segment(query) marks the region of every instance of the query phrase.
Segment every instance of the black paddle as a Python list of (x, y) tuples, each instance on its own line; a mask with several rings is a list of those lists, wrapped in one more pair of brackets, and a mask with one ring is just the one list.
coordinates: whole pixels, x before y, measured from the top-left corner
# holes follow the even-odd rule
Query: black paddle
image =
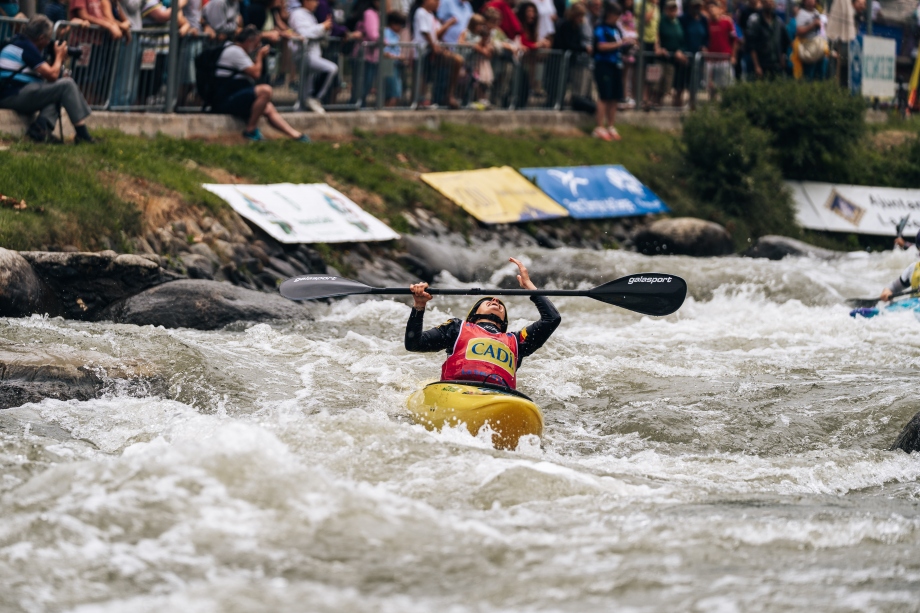
[[(688, 285), (682, 278), (662, 273), (642, 273), (623, 277), (588, 290), (555, 290), (489, 289), (474, 288), (464, 289), (448, 289), (428, 288), (427, 292), (433, 295), (453, 295), (584, 296), (640, 313), (653, 316), (665, 316), (677, 311), (685, 300)], [(354, 295), (377, 294), (410, 295), (411, 291), (408, 287), (390, 288), (375, 288), (347, 278), (325, 275), (305, 275), (286, 280), (280, 287), (281, 295), (292, 300), (310, 300)]]
[[(854, 298), (846, 300), (846, 304), (851, 307), (858, 308), (867, 308), (875, 306), (880, 300), (879, 296), (872, 298)], [(892, 294), (889, 300), (895, 298), (909, 295), (917, 293), (918, 290), (908, 289), (894, 294)]]

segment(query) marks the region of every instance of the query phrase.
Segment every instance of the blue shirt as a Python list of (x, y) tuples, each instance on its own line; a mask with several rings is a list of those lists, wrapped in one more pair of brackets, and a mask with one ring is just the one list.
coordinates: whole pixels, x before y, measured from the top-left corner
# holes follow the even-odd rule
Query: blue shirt
[(709, 24), (707, 19), (701, 15), (694, 19), (688, 14), (685, 14), (681, 19), (685, 37), (686, 49), (691, 53), (695, 53), (699, 51), (704, 47), (708, 47), (709, 43)]
[(437, 13), (437, 17), (442, 23), (447, 21), (451, 16), (456, 18), (456, 23), (447, 30), (443, 37), (443, 42), (448, 43), (458, 43), (461, 33), (467, 29), (469, 21), (473, 13), (473, 8), (470, 2), (466, 0), (441, 0)]
[(384, 48), (384, 53), (394, 56), (399, 57), (401, 56), (401, 48), (398, 44), (401, 42), (400, 35), (388, 27), (384, 31), (384, 41), (386, 45)]
[(0, 97), (7, 97), (17, 94), (27, 84), (44, 81), (41, 77), (34, 72), (34, 68), (46, 62), (44, 58), (32, 41), (19, 34), (0, 51), (0, 81), (6, 80), (24, 66), (28, 66), (25, 70), (13, 76), (12, 81), (0, 93)]
[[(623, 40), (623, 35), (618, 27), (604, 24), (599, 24), (594, 31), (595, 43), (606, 43), (619, 42)], [(619, 64), (621, 63), (621, 49), (617, 49), (611, 51), (601, 52), (596, 50), (594, 56), (595, 62), (601, 62)]]

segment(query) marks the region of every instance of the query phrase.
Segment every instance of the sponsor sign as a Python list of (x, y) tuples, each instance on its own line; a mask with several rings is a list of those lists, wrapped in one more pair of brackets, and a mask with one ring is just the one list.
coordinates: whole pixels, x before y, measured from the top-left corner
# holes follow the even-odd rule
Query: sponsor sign
[(867, 97), (887, 99), (895, 97), (896, 91), (895, 71), (896, 67), (896, 42), (889, 38), (861, 35), (849, 43), (849, 68), (851, 93)]
[(511, 223), (565, 217), (569, 215), (565, 208), (556, 203), (515, 170), (506, 166), (505, 167), (456, 172), (425, 173), (421, 175), (422, 180), (440, 192), (480, 221), (487, 224)]
[(810, 182), (788, 182), (793, 194), (798, 224), (806, 228), (825, 231), (878, 235), (895, 237), (897, 233), (896, 226), (906, 216), (911, 215), (902, 233), (907, 237), (915, 236), (920, 227), (920, 189), (883, 188)]
[(323, 243), (381, 241), (396, 239), (400, 236), (383, 223), (364, 211), (355, 203), (327, 184), (297, 184), (284, 183), (265, 185), (239, 185), (206, 184), (202, 186), (225, 200), (240, 215), (257, 225), (278, 241), (284, 243)]
[(536, 185), (567, 210), (573, 218), (582, 219), (620, 217), (669, 212), (667, 206), (651, 191), (621, 165), (603, 165), (555, 168), (525, 168), (520, 171), (523, 175), (535, 181)]
[(477, 338), (469, 342), (465, 355), (466, 360), (483, 361), (498, 366), (514, 377), (515, 371), (516, 361), (508, 346), (499, 341), (489, 339)]

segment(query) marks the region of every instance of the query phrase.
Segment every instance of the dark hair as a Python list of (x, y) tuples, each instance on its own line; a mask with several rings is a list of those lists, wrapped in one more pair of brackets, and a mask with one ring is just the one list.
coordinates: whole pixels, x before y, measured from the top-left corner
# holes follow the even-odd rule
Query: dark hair
[(603, 20), (606, 20), (607, 16), (610, 14), (622, 15), (623, 10), (621, 6), (617, 2), (609, 0), (604, 3), (603, 8)]
[[(525, 33), (532, 42), (537, 42), (537, 23), (539, 20), (539, 12), (535, 4), (529, 1), (526, 1), (519, 4), (518, 5), (515, 12)], [(528, 25), (525, 21), (524, 17), (527, 9), (532, 7), (537, 14), (533, 23)]]
[(260, 37), (260, 32), (255, 25), (250, 24), (246, 26), (239, 32), (234, 36), (234, 42), (239, 43), (244, 43), (250, 40), (255, 37)]
[(32, 17), (23, 29), (22, 33), (27, 38), (33, 41), (37, 41), (44, 36), (49, 36), (52, 34), (53, 26), (49, 18), (42, 14)]
[(407, 24), (407, 20), (406, 16), (399, 12), (393, 12), (387, 13), (387, 23), (390, 24), (404, 26)]

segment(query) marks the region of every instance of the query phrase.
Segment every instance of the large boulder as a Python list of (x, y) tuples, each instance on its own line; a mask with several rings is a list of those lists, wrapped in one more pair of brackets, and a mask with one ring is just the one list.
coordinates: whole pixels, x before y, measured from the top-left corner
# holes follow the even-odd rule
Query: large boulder
[(308, 317), (307, 309), (301, 304), (290, 301), (277, 294), (270, 294), (246, 289), (227, 283), (205, 280), (179, 280), (160, 285), (112, 304), (101, 313), (100, 318), (120, 323), (161, 326), (168, 328), (184, 327), (205, 330), (217, 329), (238, 321), (259, 321), (302, 318)]
[(907, 453), (920, 452), (920, 411), (904, 427), (898, 437), (891, 450), (899, 449)]
[(98, 253), (84, 252), (71, 253), (57, 252), (20, 252), (21, 256), (28, 261), (39, 278), (50, 287), (62, 306), (62, 315), (69, 319), (95, 320), (100, 312), (113, 302), (138, 293), (150, 287), (179, 278), (179, 275), (161, 268), (158, 257), (127, 254), (118, 254), (113, 251), (103, 251)]
[(146, 363), (118, 358), (93, 351), (76, 351), (70, 348), (60, 350), (46, 346), (2, 344), (0, 348), (0, 409), (15, 407), (30, 402), (37, 402), (45, 398), (86, 400), (96, 397), (104, 390), (107, 383), (117, 379), (143, 380), (149, 393), (163, 393), (167, 390), (164, 380)]
[(743, 256), (755, 258), (766, 258), (772, 260), (779, 260), (787, 256), (800, 257), (810, 257), (825, 260), (835, 259), (841, 257), (843, 253), (817, 247), (808, 244), (801, 241), (786, 237), (773, 235), (769, 235), (758, 238), (754, 245), (744, 252)]
[(9, 317), (21, 317), (36, 313), (58, 315), (62, 306), (55, 300), (52, 292), (39, 278), (26, 259), (16, 252), (0, 248), (0, 316)]
[(632, 239), (638, 251), (646, 255), (685, 255), (701, 257), (733, 254), (734, 248), (731, 237), (725, 228), (716, 223), (694, 218), (677, 218), (656, 221), (650, 225), (641, 227), (635, 232)]

